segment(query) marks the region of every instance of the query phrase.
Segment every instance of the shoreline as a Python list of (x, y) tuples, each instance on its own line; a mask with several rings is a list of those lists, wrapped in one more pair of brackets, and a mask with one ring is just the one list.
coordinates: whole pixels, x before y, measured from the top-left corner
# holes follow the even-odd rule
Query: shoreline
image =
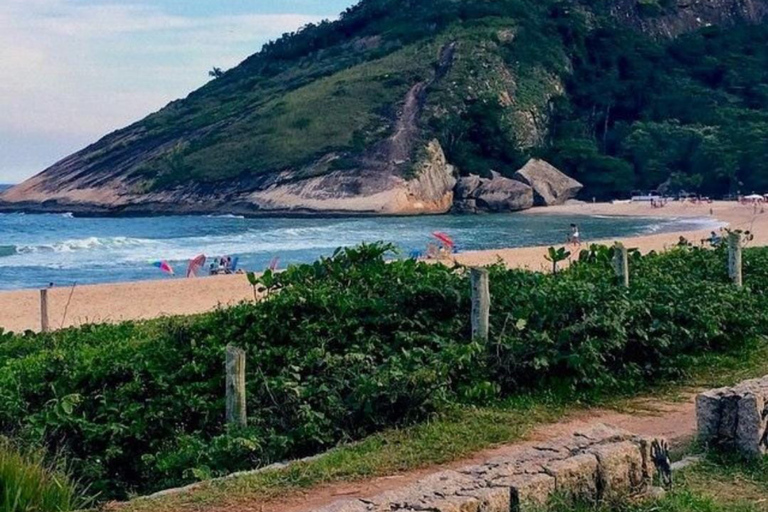
[[(74, 287), (52, 288), (48, 290), (50, 328), (70, 327), (88, 323), (115, 322), (150, 319), (165, 316), (198, 314), (247, 300), (253, 300), (253, 291), (244, 274), (190, 279), (158, 280), (82, 285)], [(671, 203), (664, 208), (652, 209), (650, 205), (637, 203), (616, 205), (605, 203), (573, 204), (527, 210), (523, 215), (551, 215), (628, 217), (709, 219), (714, 223), (752, 231), (756, 237), (751, 246), (768, 246), (768, 213), (761, 214), (751, 207), (731, 202), (717, 202), (712, 204), (696, 205)], [(489, 265), (501, 260), (508, 266), (538, 271), (549, 271), (550, 265), (544, 258), (548, 246), (524, 247), (481, 250), (460, 253), (443, 262), (475, 266)], [(40, 293), (38, 289), (0, 291), (0, 327), (7, 331), (40, 330)], [(676, 245), (681, 235), (697, 245), (716, 228), (711, 227), (601, 240), (584, 240), (581, 249), (593, 243), (609, 244), (620, 241), (643, 252), (662, 251)]]

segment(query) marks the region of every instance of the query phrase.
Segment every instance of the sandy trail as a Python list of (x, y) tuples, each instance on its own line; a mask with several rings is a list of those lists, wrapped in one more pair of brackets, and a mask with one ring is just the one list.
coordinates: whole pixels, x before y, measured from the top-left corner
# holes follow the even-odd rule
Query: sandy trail
[[(172, 315), (195, 314), (209, 311), (220, 305), (229, 305), (253, 298), (252, 291), (244, 275), (238, 275), (186, 280), (169, 280), (81, 286), (76, 287), (70, 299), (71, 288), (56, 288), (49, 291), (49, 316), (51, 326), (55, 328), (98, 322), (115, 322)], [(527, 215), (565, 214), (572, 215), (601, 215), (711, 218), (728, 224), (734, 228), (752, 230), (755, 234), (753, 245), (768, 245), (768, 213), (735, 203), (719, 202), (699, 205), (672, 203), (663, 208), (653, 210), (648, 204), (583, 204), (544, 208), (530, 210)], [(35, 290), (0, 292), (0, 327), (9, 331), (39, 330), (40, 326), (40, 306), (39, 291)], [(522, 248), (478, 251), (459, 254), (455, 259), (460, 263), (468, 265), (484, 265), (494, 263), (500, 258), (510, 266), (537, 270), (548, 269), (549, 265), (544, 258), (546, 247)], [(645, 251), (662, 250), (675, 245), (681, 235), (696, 243), (710, 235), (707, 231), (694, 231), (682, 233), (663, 234), (624, 239), (625, 244)], [(564, 226), (564, 236), (568, 229)]]

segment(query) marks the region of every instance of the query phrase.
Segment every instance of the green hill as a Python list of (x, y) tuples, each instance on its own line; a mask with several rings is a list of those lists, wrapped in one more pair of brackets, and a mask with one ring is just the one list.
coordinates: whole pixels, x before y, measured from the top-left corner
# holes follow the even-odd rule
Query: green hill
[(768, 28), (759, 24), (768, 17), (768, 0), (364, 0), (334, 21), (311, 25), (268, 44), (261, 51), (192, 94), (74, 154), (2, 196), (3, 207), (125, 213), (238, 211), (247, 213), (306, 212), (435, 213), (450, 209), (454, 173), (489, 175), (492, 169), (510, 177), (530, 157), (543, 157), (586, 185), (583, 196), (605, 198), (662, 185), (711, 195), (768, 189)]

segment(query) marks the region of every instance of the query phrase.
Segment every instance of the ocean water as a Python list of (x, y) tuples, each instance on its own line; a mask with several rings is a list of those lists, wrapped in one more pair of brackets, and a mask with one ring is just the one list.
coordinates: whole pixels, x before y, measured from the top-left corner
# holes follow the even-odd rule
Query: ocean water
[(176, 270), (177, 278), (183, 278), (188, 260), (199, 254), (210, 256), (231, 255), (240, 257), (240, 266), (249, 270), (263, 270), (277, 256), (281, 268), (293, 263), (311, 262), (323, 255), (330, 255), (337, 247), (354, 245), (364, 242), (383, 241), (395, 243), (407, 256), (412, 250), (424, 250), (434, 231), (444, 231), (454, 238), (460, 251), (564, 243), (571, 222), (577, 223), (585, 240), (711, 227), (713, 221), (706, 219), (678, 219), (529, 215), (446, 216), (395, 218), (272, 218), (250, 219), (229, 216), (209, 217), (188, 216), (143, 218), (76, 218), (69, 214), (47, 215), (0, 214), (0, 289), (38, 288), (52, 282), (59, 287), (80, 284), (172, 278), (151, 265), (153, 260), (167, 259)]

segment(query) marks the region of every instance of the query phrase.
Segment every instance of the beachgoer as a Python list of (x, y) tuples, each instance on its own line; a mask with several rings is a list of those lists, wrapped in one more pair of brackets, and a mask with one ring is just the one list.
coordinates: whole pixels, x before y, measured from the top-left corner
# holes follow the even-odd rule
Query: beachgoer
[(427, 245), (427, 249), (426, 253), (427, 255), (427, 259), (439, 259), (440, 257), (440, 250), (436, 243), (430, 243), (428, 244)]
[(581, 246), (581, 242), (580, 233), (577, 224), (571, 224), (570, 228), (571, 230), (569, 238), (569, 243), (577, 246)]

